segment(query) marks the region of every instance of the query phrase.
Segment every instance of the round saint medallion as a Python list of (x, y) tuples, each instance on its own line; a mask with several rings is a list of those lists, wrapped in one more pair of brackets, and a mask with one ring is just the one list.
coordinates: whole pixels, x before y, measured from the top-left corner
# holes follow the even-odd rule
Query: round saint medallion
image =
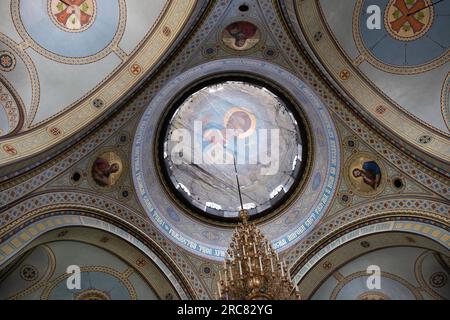
[(390, 0), (386, 8), (385, 19), (385, 27), (389, 34), (394, 38), (403, 41), (408, 41), (415, 40), (425, 35), (432, 25), (434, 16), (434, 10), (430, 0)]
[(238, 51), (242, 51), (249, 50), (253, 48), (260, 42), (261, 38), (261, 33), (258, 27), (254, 24), (250, 22), (246, 21), (237, 21), (230, 24), (223, 30), (222, 35), (222, 40), (225, 45), (229, 48)]
[(345, 167), (346, 173), (346, 179), (354, 191), (359, 194), (365, 196), (372, 196), (380, 193), (384, 190), (386, 177), (385, 176), (385, 171), (381, 162), (370, 155), (371, 154), (358, 153), (351, 157), (347, 162)]
[(107, 151), (96, 156), (90, 166), (90, 180), (92, 180), (95, 187), (106, 188), (111, 188), (115, 186), (118, 182), (122, 176), (124, 170), (124, 166), (123, 162), (121, 158), (116, 152), (112, 151)]
[(68, 0), (64, 1), (60, 0), (48, 0), (48, 12), (51, 19), (58, 27), (62, 28), (62, 30), (70, 32), (81, 32), (89, 28), (95, 20), (96, 16), (96, 0)]

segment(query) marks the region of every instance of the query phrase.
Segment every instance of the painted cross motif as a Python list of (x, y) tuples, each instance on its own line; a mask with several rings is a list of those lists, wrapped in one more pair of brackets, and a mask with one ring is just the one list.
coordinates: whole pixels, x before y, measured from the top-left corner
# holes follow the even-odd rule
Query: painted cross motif
[(7, 144), (3, 146), (3, 150), (7, 153), (11, 155), (17, 155), (18, 152), (17, 151), (12, 145)]
[(344, 81), (349, 79), (350, 77), (350, 72), (347, 70), (345, 69), (341, 71), (339, 76), (340, 76), (341, 79), (344, 80)]
[(131, 66), (130, 70), (133, 75), (137, 75), (141, 73), (142, 69), (140, 65), (136, 63)]
[(80, 31), (84, 30), (91, 25), (94, 19), (95, 9), (95, 1), (91, 0), (51, 0), (50, 3), (51, 14), (58, 25), (67, 31)]
[(138, 260), (137, 258), (136, 265), (139, 267), (144, 267), (146, 264), (146, 262), (144, 258), (139, 258)]
[(376, 107), (376, 111), (379, 115), (383, 115), (386, 111), (387, 110), (386, 107), (385, 107), (381, 105), (380, 105)]
[(21, 274), (23, 278), (27, 281), (33, 281), (38, 276), (37, 271), (34, 267), (30, 266), (25, 266), (22, 270), (22, 274)]
[(60, 130), (58, 127), (50, 127), (48, 130), (48, 132), (52, 135), (56, 137), (62, 134), (61, 128)]
[(421, 31), (426, 24), (422, 23), (416, 14), (426, 7), (426, 4), (424, 0), (418, 0), (409, 8), (405, 0), (396, 0), (393, 6), (396, 7), (400, 11), (401, 15), (400, 17), (390, 23), (393, 30), (397, 32), (408, 23), (414, 32), (414, 34)]
[(323, 268), (326, 270), (330, 270), (332, 267), (332, 263), (329, 261), (325, 261), (323, 264)]

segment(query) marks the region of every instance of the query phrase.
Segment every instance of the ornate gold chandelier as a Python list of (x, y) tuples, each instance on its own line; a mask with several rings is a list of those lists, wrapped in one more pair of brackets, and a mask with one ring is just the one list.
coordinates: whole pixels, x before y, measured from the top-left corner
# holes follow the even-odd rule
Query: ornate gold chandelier
[(236, 228), (224, 262), (224, 270), (219, 271), (218, 291), (219, 299), (224, 300), (300, 300), (300, 295), (297, 286), (293, 287), (292, 280), (284, 262), (279, 259), (278, 255), (259, 229), (252, 223), (248, 223), (248, 211), (243, 209), (240, 212), (241, 223)]

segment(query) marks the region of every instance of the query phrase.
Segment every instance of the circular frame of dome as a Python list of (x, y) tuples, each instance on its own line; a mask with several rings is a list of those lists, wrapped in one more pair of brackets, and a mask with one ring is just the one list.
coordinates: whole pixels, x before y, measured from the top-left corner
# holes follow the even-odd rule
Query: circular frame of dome
[(341, 157), (341, 150), (337, 131), (328, 109), (313, 90), (294, 74), (281, 67), (266, 61), (247, 58), (229, 58), (207, 62), (187, 70), (168, 81), (154, 96), (140, 118), (134, 135), (131, 158), (132, 178), (137, 198), (151, 221), (168, 239), (184, 249), (196, 255), (216, 261), (223, 261), (229, 240), (232, 235), (234, 223), (223, 222), (210, 218), (198, 219), (195, 214), (188, 214), (179, 207), (183, 204), (175, 205), (170, 194), (170, 188), (162, 183), (161, 174), (162, 169), (159, 163), (157, 153), (161, 122), (181, 96), (200, 83), (219, 77), (236, 76), (243, 76), (268, 83), (277, 89), (296, 106), (301, 106), (301, 113), (308, 125), (309, 158), (306, 165), (307, 171), (296, 190), (296, 194), (289, 198), (290, 204), (278, 209), (278, 214), (273, 213), (265, 215), (255, 221), (277, 251), (281, 252), (291, 247), (310, 233), (313, 228), (329, 209), (340, 179)]
[[(155, 159), (161, 181), (172, 200), (184, 211), (204, 221), (225, 225), (233, 224), (239, 221), (239, 199), (234, 167), (236, 161), (241, 188), (244, 208), (249, 210), (250, 218), (259, 221), (267, 220), (281, 212), (291, 204), (293, 197), (301, 191), (301, 182), (308, 177), (307, 165), (310, 161), (309, 125), (302, 111), (287, 94), (264, 79), (251, 76), (226, 74), (203, 79), (180, 94), (160, 120), (160, 126), (154, 142), (157, 150)], [(261, 165), (261, 141), (268, 142), (270, 136), (270, 148), (274, 147), (273, 140), (276, 135), (279, 143), (271, 150), (269, 155), (277, 155), (277, 168), (267, 174), (261, 173), (270, 171), (270, 165)], [(188, 146), (191, 155), (182, 154), (186, 149), (174, 154), (173, 149), (179, 150), (180, 142), (173, 142), (179, 138), (180, 128), (189, 130), (188, 138), (193, 137)], [(218, 146), (223, 153), (219, 159), (213, 155)], [(217, 108), (210, 108), (207, 103), (216, 98)], [(210, 191), (218, 193), (209, 202)], [(192, 140), (196, 140), (203, 145), (192, 146)], [(236, 101), (246, 101), (245, 105), (237, 105)], [(197, 148), (201, 158), (195, 159)], [(252, 154), (257, 161), (251, 163)], [(217, 94), (216, 90), (229, 94)], [(195, 121), (202, 126), (194, 126)], [(233, 133), (233, 129), (241, 130)]]

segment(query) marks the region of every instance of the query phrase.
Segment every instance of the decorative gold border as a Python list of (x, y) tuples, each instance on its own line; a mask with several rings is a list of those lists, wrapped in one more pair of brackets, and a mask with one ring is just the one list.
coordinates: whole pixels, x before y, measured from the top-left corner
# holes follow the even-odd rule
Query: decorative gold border
[[(390, 210), (388, 211), (366, 217), (352, 222), (343, 226), (339, 227), (329, 234), (323, 237), (304, 252), (300, 258), (295, 262), (291, 268), (293, 274), (297, 274), (301, 269), (312, 258), (324, 247), (340, 237), (355, 230), (378, 223), (395, 221), (395, 218), (408, 217), (422, 219), (427, 221), (426, 223), (432, 224), (435, 222), (446, 225), (450, 225), (450, 219), (437, 214), (424, 211), (404, 210)], [(429, 237), (429, 239), (435, 241), (433, 238)], [(336, 246), (333, 250), (337, 250)], [(352, 241), (358, 238), (356, 238), (351, 240)]]
[[(0, 32), (0, 43), (4, 43), (8, 47), (17, 55), (16, 59), (20, 58), (21, 62), (22, 61), (27, 72), (28, 79), (30, 80), (30, 88), (31, 100), (27, 109), (22, 101), (22, 103), (24, 114), (22, 129), (28, 128), (33, 120), (38, 108), (40, 99), (40, 83), (38, 73), (35, 65), (31, 58), (27, 53), (24, 46), (25, 42), (18, 44), (7, 36)], [(4, 82), (9, 83), (4, 75), (0, 74), (0, 78), (2, 78)], [(9, 85), (11, 89), (13, 85)], [(20, 97), (18, 93), (16, 97)], [(1, 157), (1, 151), (0, 153), (0, 159)]]
[(18, 300), (34, 292), (40, 288), (46, 285), (52, 276), (56, 268), (56, 258), (53, 252), (48, 246), (44, 245), (43, 246), (43, 247), (46, 251), (49, 261), (49, 266), (47, 269), (45, 274), (34, 284), (26, 289), (14, 294), (13, 296), (8, 297), (8, 300)]
[(0, 74), (0, 92), (7, 98), (6, 102), (10, 102), (11, 106), (8, 107), (6, 104), (2, 104), (7, 116), (9, 129), (8, 132), (0, 132), (0, 137), (9, 135), (20, 130), (23, 125), (25, 113), (25, 108), (22, 101), (20, 97), (10, 83)]
[[(446, 77), (444, 81), (443, 88), (442, 86), (440, 101), (441, 99), (441, 112), (445, 123), (448, 129), (450, 130), (450, 72), (449, 72)], [(447, 105), (444, 105), (446, 101)]]
[[(307, 271), (300, 277), (299, 284), (300, 290), (307, 290), (307, 297), (311, 297), (314, 293), (327, 279), (327, 275), (321, 275), (314, 288), (311, 287), (311, 272), (317, 272), (330, 257), (336, 257), (336, 250), (353, 243), (362, 241), (368, 237), (382, 237), (383, 234), (401, 234), (419, 236), (436, 245), (444, 252), (445, 246), (437, 241), (436, 237), (449, 239), (448, 234), (441, 234), (436, 223), (448, 226), (449, 219), (435, 214), (422, 211), (398, 211), (389, 211), (365, 218), (356, 221), (339, 228), (314, 243), (310, 248), (306, 250), (298, 260), (294, 261), (291, 270), (292, 277), (297, 278), (302, 269), (306, 267)], [(363, 230), (372, 226), (381, 224), (392, 224), (393, 229), (384, 230), (378, 230), (367, 233), (352, 235), (358, 230)], [(326, 249), (332, 243), (350, 234), (351, 238), (347, 241), (339, 242), (334, 245), (319, 258), (316, 257), (321, 251)], [(360, 253), (353, 253), (351, 258), (348, 261), (354, 260), (363, 254), (385, 247), (391, 247), (391, 245), (383, 245), (382, 247), (376, 246), (368, 251), (365, 250)], [(424, 224), (429, 225), (423, 228), (424, 233), (415, 233), (416, 230), (415, 223)], [(424, 221), (416, 221), (412, 220), (405, 223), (408, 218), (417, 218)], [(416, 246), (414, 245), (405, 243), (406, 246)], [(337, 268), (343, 267), (341, 262)], [(336, 269), (331, 265), (332, 269)], [(435, 235), (436, 231), (439, 234)]]
[[(417, 280), (421, 286), (421, 288), (425, 291), (435, 299), (442, 300), (446, 300), (446, 298), (442, 296), (431, 287), (425, 279), (422, 270), (423, 272), (422, 264), (427, 255), (434, 254), (432, 255), (436, 254), (429, 251), (422, 253), (416, 261), (415, 264), (414, 269), (415, 275)], [(432, 258), (435, 259), (435, 257)]]
[[(128, 279), (131, 274), (128, 274), (127, 271), (128, 269), (121, 273), (114, 269), (109, 267), (103, 266), (88, 266), (80, 268), (81, 272), (99, 272), (108, 274), (117, 279), (126, 287), (131, 298), (131, 300), (137, 300), (137, 294), (132, 284)], [(45, 288), (41, 295), (41, 300), (47, 300), (55, 287), (61, 282), (68, 278), (71, 275), (67, 273), (63, 273), (51, 281), (46, 283)], [(82, 294), (83, 292), (78, 293)]]
[[(38, 236), (15, 254), (15, 257), (20, 256), (24, 252), (25, 257), (30, 252), (40, 246), (47, 250), (49, 255), (54, 255), (50, 248), (46, 247), (48, 243), (63, 241), (71, 241), (91, 245), (101, 249), (109, 253), (123, 261), (129, 265), (127, 273), (123, 272), (124, 275), (134, 273), (140, 276), (153, 291), (159, 299), (164, 299), (164, 296), (168, 293), (175, 297), (180, 298), (177, 290), (171, 282), (168, 276), (152, 259), (147, 256), (137, 247), (132, 243), (105, 229), (96, 229), (83, 225), (60, 225), (60, 228), (39, 230), (40, 232)], [(39, 282), (24, 290), (8, 298), (9, 299), (16, 299), (28, 295), (33, 292), (46, 285), (53, 276), (56, 265), (55, 257), (52, 256), (52, 268), (48, 268), (48, 275), (45, 279), (41, 278)], [(57, 217), (48, 217), (41, 220), (43, 225), (47, 225), (62, 219)], [(27, 234), (26, 229), (20, 231), (21, 235)], [(143, 264), (139, 265), (137, 260), (142, 260)], [(86, 231), (89, 231), (89, 236), (86, 238)], [(117, 247), (118, 242), (124, 244)], [(167, 263), (163, 262), (167, 268)], [(29, 226), (27, 230), (30, 231)]]
[[(145, 75), (160, 59), (176, 39), (190, 17), (197, 3), (197, 0), (171, 0), (160, 20), (147, 40), (133, 58), (128, 61), (115, 75), (92, 95), (84, 100), (61, 116), (21, 135), (3, 140), (0, 145), (0, 165), (5, 165), (31, 156), (39, 152), (49, 149), (85, 127), (107, 111), (132, 88), (143, 79)], [(50, 137), (46, 131), (49, 126), (64, 128), (65, 134), (54, 137)], [(137, 62), (142, 68), (143, 72), (138, 76), (133, 75), (129, 70), (131, 66)], [(104, 108), (96, 109), (91, 104), (92, 100), (98, 97), (102, 98), (105, 104)], [(17, 153), (12, 155), (7, 153), (2, 149), (6, 144), (16, 148)]]

